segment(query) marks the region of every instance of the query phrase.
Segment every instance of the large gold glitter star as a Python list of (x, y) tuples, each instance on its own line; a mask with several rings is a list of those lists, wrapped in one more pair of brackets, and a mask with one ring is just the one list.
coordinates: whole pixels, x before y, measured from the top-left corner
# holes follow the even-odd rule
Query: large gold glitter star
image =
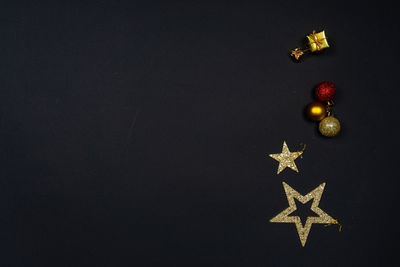
[(283, 171), (286, 167), (288, 167), (297, 172), (298, 172), (298, 170), (294, 160), (301, 155), (302, 155), (303, 151), (291, 152), (290, 152), (286, 143), (284, 140), (283, 144), (282, 153), (278, 154), (269, 154), (270, 157), (280, 162), (278, 167), (277, 174), (278, 174)]
[[(287, 184), (284, 182), (282, 182), (287, 198), (289, 205), (289, 207), (280, 213), (270, 220), (270, 222), (277, 223), (295, 223), (297, 230), (302, 246), (304, 247), (306, 243), (311, 227), (313, 223), (326, 224), (330, 225), (333, 224), (339, 224), (337, 220), (334, 219), (318, 207), (324, 188), (326, 183), (323, 183), (306, 195), (304, 196), (300, 194)], [(304, 227), (299, 216), (288, 216), (297, 209), (294, 198), (304, 204), (313, 199), (311, 210), (316, 213), (320, 217), (315, 217), (309, 216), (306, 221)]]

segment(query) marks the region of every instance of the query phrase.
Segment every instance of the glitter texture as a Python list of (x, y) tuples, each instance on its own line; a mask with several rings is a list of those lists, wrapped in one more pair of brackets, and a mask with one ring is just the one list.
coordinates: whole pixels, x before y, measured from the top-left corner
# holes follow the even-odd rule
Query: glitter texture
[(286, 167), (288, 167), (297, 172), (298, 172), (298, 170), (294, 160), (301, 155), (302, 155), (303, 151), (291, 152), (290, 152), (286, 143), (284, 140), (283, 144), (282, 153), (278, 154), (269, 154), (270, 157), (280, 162), (278, 167), (277, 174), (278, 174), (283, 171)]
[[(304, 196), (300, 194), (287, 184), (284, 182), (282, 182), (287, 198), (289, 205), (289, 207), (270, 220), (270, 222), (275, 223), (294, 223), (296, 227), (300, 240), (302, 246), (304, 247), (306, 243), (311, 227), (313, 223), (324, 224), (338, 224), (337, 220), (334, 219), (318, 207), (326, 183), (323, 183), (316, 188), (312, 191)], [(304, 204), (313, 199), (311, 207), (312, 211), (319, 215), (319, 217), (308, 216), (306, 221), (304, 227), (299, 216), (288, 216), (297, 209), (294, 198), (303, 204)]]
[(330, 82), (326, 81), (323, 81), (316, 86), (315, 90), (315, 94), (316, 98), (320, 101), (333, 101), (335, 97), (336, 93), (336, 88), (334, 84)]
[(339, 132), (341, 128), (339, 120), (332, 116), (329, 116), (325, 118), (319, 123), (319, 130), (321, 134), (327, 137), (331, 137), (336, 136)]

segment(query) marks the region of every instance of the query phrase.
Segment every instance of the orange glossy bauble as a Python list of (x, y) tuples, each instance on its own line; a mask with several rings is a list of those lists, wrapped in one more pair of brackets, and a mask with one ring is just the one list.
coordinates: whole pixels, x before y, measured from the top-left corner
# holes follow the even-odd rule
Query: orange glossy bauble
[(326, 107), (323, 103), (319, 102), (314, 102), (309, 104), (308, 104), (306, 108), (306, 115), (310, 120), (315, 121), (320, 121), (326, 117), (326, 112), (327, 114)]

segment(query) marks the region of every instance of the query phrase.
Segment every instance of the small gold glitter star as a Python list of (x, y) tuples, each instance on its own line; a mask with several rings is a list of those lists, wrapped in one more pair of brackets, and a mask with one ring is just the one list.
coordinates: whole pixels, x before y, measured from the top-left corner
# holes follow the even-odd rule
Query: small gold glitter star
[(278, 167), (277, 174), (278, 174), (283, 171), (286, 167), (288, 167), (297, 172), (298, 172), (298, 170), (294, 160), (301, 155), (302, 155), (303, 151), (291, 152), (290, 152), (286, 143), (284, 140), (283, 144), (282, 153), (278, 154), (269, 154), (270, 157), (280, 162)]
[(296, 60), (299, 60), (302, 55), (304, 55), (304, 52), (299, 48), (295, 48), (295, 49), (291, 51), (291, 55), (293, 58), (294, 56)]
[[(286, 195), (289, 205), (289, 207), (270, 220), (270, 222), (275, 223), (295, 223), (301, 244), (304, 248), (306, 242), (313, 223), (333, 225), (331, 224), (339, 224), (337, 220), (334, 219), (318, 207), (326, 183), (323, 183), (306, 195), (304, 196), (300, 194), (287, 184), (284, 182), (282, 182)], [(294, 198), (304, 204), (313, 199), (311, 210), (320, 216), (318, 217), (308, 216), (304, 226), (302, 225), (301, 220), (299, 216), (288, 216), (297, 209)]]

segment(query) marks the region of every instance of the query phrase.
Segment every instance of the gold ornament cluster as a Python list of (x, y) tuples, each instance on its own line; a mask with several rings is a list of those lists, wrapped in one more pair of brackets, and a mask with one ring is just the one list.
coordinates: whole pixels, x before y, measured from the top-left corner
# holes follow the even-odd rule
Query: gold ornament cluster
[(303, 50), (299, 48), (298, 47), (292, 50), (290, 55), (297, 61), (300, 61), (301, 57), (306, 53), (308, 52), (313, 53), (319, 52), (327, 48), (329, 48), (329, 44), (327, 40), (327, 38), (325, 34), (325, 30), (317, 33), (316, 31), (312, 31), (312, 33), (311, 33), (306, 36), (307, 40), (307, 48), (303, 49)]
[[(341, 226), (337, 219), (335, 219), (322, 210), (319, 206), (326, 184), (327, 183), (323, 182), (310, 192), (304, 195), (301, 194), (285, 182), (282, 183), (288, 203), (288, 207), (269, 220), (272, 223), (291, 223), (295, 224), (301, 245), (305, 246), (313, 224), (338, 225), (341, 232)], [(334, 100), (336, 93), (336, 88), (333, 83), (325, 81), (317, 85), (315, 89), (315, 96), (318, 101), (308, 104), (305, 111), (308, 118), (313, 121), (319, 122), (319, 130), (322, 135), (328, 137), (336, 136), (339, 132), (341, 127), (339, 121), (333, 115), (333, 110)], [(306, 52), (314, 53), (319, 52), (329, 47), (325, 31), (318, 32), (314, 31), (307, 36), (307, 49), (296, 48), (292, 50), (290, 55), (298, 62)], [(289, 150), (287, 143), (283, 141), (282, 153), (270, 154), (268, 156), (279, 162), (277, 173), (278, 175), (287, 168), (291, 169), (298, 173), (299, 171), (295, 163), (296, 158), (302, 157), (305, 148), (305, 144), (302, 150), (293, 152)], [(308, 216), (304, 223), (299, 216), (291, 215), (297, 208), (295, 199), (303, 205), (311, 201), (311, 210), (318, 216)]]

